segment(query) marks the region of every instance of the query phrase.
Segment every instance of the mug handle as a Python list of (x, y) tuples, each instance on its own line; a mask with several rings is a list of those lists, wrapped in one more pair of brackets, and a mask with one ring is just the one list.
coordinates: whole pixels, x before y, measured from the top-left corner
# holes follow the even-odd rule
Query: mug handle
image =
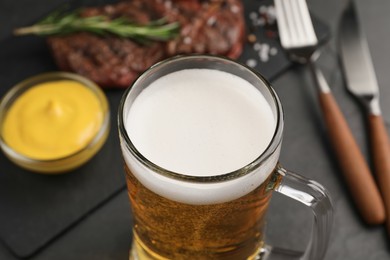
[(266, 246), (263, 251), (263, 255), (260, 259), (265, 259), (273, 255), (283, 255), (288, 257), (288, 259), (313, 260), (319, 260), (324, 258), (328, 243), (333, 220), (333, 211), (332, 202), (327, 190), (320, 184), (312, 180), (307, 179), (295, 173), (288, 171), (280, 166), (278, 165), (276, 169), (275, 180), (271, 182), (271, 189), (295, 200), (311, 208), (314, 218), (313, 226), (311, 236), (305, 252), (299, 252), (277, 248), (270, 246)]

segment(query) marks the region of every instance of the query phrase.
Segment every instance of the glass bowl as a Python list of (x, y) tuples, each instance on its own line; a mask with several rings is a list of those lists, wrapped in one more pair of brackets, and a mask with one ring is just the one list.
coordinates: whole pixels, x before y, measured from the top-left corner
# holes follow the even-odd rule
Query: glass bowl
[[(87, 162), (90, 159), (98, 152), (105, 142), (108, 136), (110, 123), (110, 114), (108, 101), (103, 91), (93, 82), (86, 78), (76, 74), (65, 72), (50, 72), (31, 77), (19, 83), (10, 89), (5, 95), (0, 102), (0, 147), (8, 158), (13, 162), (23, 168), (36, 172), (48, 174), (53, 174), (66, 172), (76, 168)], [(103, 120), (100, 128), (88, 144), (75, 152), (59, 158), (51, 159), (43, 159), (45, 160), (30, 158), (16, 151), (6, 143), (3, 134), (3, 123), (8, 110), (16, 99), (29, 89), (41, 83), (53, 81), (57, 81), (60, 80), (69, 80), (79, 82), (94, 93), (99, 101), (103, 112)]]

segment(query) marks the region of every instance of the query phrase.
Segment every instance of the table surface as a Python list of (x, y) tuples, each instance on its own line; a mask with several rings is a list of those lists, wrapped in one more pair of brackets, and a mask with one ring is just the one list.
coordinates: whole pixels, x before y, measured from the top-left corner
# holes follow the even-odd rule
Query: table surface
[[(389, 237), (386, 233), (384, 226), (366, 226), (359, 216), (342, 178), (339, 167), (328, 141), (312, 80), (306, 68), (302, 66), (295, 66), (272, 82), (272, 83), (282, 102), (285, 113), (285, 135), (280, 161), (287, 168), (319, 182), (328, 188), (334, 201), (334, 223), (329, 246), (325, 259), (362, 259), (390, 259)], [(131, 214), (126, 191), (122, 191), (101, 207), (91, 213), (75, 226), (57, 238), (48, 246), (29, 259), (35, 260), (56, 259), (128, 259), (128, 252), (131, 241)], [(344, 78), (339, 64), (336, 41), (338, 24), (342, 10), (345, 6), (347, 0), (308, 0), (309, 6), (312, 12), (330, 26), (332, 34), (330, 42), (324, 48), (319, 63), (350, 126), (366, 158), (370, 163), (366, 123), (363, 109), (352, 96), (347, 93), (344, 86)], [(358, 0), (357, 4), (361, 23), (366, 34), (379, 84), (381, 104), (388, 130), (390, 126), (390, 74), (388, 70), (390, 66), (390, 25), (390, 0), (374, 0), (370, 1)], [(267, 241), (272, 244), (287, 248), (303, 250), (308, 240), (311, 220), (307, 209), (282, 197), (275, 195), (272, 200), (268, 218)], [(8, 11), (3, 1), (0, 5), (0, 18), (2, 23), (7, 22), (18, 25), (18, 13)], [(18, 260), (0, 243), (0, 259)], [(24, 0), (25, 6), (33, 6), (34, 0)], [(0, 38), (7, 34), (0, 24)], [(32, 14), (35, 8), (31, 8)], [(23, 12), (27, 15), (34, 15)]]

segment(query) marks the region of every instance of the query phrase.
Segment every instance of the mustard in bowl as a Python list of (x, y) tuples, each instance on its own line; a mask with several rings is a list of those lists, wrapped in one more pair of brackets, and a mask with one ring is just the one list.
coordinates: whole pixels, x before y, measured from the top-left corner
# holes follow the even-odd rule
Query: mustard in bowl
[(54, 72), (39, 75), (25, 80), (13, 87), (3, 98), (0, 104), (0, 147), (8, 158), (19, 166), (33, 171), (50, 174), (65, 172), (73, 169), (85, 163), (97, 153), (107, 139), (110, 119), (108, 101), (102, 90), (93, 82), (77, 74), (62, 72)]

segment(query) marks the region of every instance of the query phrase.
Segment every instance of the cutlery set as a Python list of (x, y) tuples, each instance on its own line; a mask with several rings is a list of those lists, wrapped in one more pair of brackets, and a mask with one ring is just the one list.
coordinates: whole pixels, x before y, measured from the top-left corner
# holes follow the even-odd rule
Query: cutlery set
[[(349, 91), (367, 106), (373, 162), (377, 181), (376, 183), (367, 163), (359, 148), (347, 123), (322, 73), (315, 63), (320, 54), (320, 50), (307, 5), (305, 0), (275, 0), (277, 22), (281, 44), (290, 57), (292, 61), (308, 65), (312, 73), (315, 84), (318, 89), (318, 96), (329, 137), (343, 174), (357, 208), (367, 224), (381, 224), (385, 222), (386, 216), (390, 216), (390, 146), (386, 128), (382, 118), (379, 103), (379, 92), (375, 74), (366, 40), (360, 29), (353, 0), (349, 2), (342, 16), (338, 38), (341, 58), (346, 78), (346, 86)], [(390, 234), (390, 224), (388, 224), (388, 231)]]

